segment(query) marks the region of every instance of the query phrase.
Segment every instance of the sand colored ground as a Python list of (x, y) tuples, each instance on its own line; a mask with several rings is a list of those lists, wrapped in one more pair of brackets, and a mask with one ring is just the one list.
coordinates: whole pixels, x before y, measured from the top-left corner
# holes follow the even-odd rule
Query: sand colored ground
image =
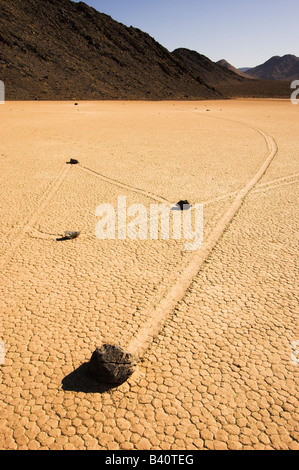
[[(298, 240), (298, 178), (299, 174), (298, 107), (287, 101), (238, 100), (214, 102), (128, 102), (32, 103), (9, 102), (0, 107), (1, 231), (1, 299), (0, 338), (5, 346), (5, 364), (0, 366), (0, 449), (196, 449), (298, 449), (298, 365), (291, 361), (292, 343), (299, 340), (298, 321), (298, 267), (296, 263)], [(104, 202), (116, 206), (118, 196), (127, 196), (127, 204), (140, 203), (148, 209), (152, 203), (172, 204), (186, 198), (191, 204), (204, 203), (204, 246), (199, 253), (184, 250), (185, 240), (98, 240), (95, 235), (95, 208)], [(142, 360), (133, 376), (118, 388), (99, 385), (85, 375), (81, 366), (89, 360), (94, 349), (104, 342), (116, 343), (140, 353)], [(57, 240), (66, 230), (81, 230), (81, 237), (64, 243)], [(79, 159), (79, 166), (66, 165), (70, 158)]]

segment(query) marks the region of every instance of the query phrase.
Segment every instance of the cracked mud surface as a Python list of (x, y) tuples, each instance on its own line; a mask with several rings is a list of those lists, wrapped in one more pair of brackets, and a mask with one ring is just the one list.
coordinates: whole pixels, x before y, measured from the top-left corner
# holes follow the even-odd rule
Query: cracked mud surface
[[(228, 102), (132, 103), (127, 102), (79, 103), (78, 108), (69, 103), (7, 103), (1, 107), (1, 168), (1, 299), (0, 338), (5, 344), (5, 364), (0, 366), (0, 448), (10, 449), (298, 449), (298, 366), (291, 362), (291, 343), (299, 339), (298, 322), (298, 266), (296, 262), (298, 246), (298, 109), (287, 101), (240, 100)], [(270, 154), (266, 139), (273, 139), (277, 150), (265, 172), (248, 192), (191, 282), (186, 282), (172, 309), (166, 297), (179, 279), (184, 279), (195, 253), (185, 251), (183, 240), (98, 240), (95, 236), (95, 208), (102, 203), (116, 204), (118, 196), (127, 196), (127, 204), (141, 203), (147, 208), (154, 203), (174, 204), (187, 198), (191, 204), (204, 203), (204, 237), (207, 241), (233, 204), (236, 197), (258, 172)], [(95, 348), (104, 343), (120, 344), (127, 349), (146, 325), (151, 325), (147, 343), (141, 341), (142, 361), (128, 381), (115, 388), (95, 383), (86, 373), (86, 364)], [(56, 241), (65, 231), (82, 231), (78, 239), (62, 242)], [(159, 325), (153, 321), (153, 310), (165, 304)], [(70, 158), (79, 159), (79, 165), (66, 165)]]

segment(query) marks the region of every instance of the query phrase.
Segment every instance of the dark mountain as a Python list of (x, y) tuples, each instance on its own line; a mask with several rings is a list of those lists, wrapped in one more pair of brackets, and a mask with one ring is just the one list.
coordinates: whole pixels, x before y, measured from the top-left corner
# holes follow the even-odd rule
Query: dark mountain
[(252, 77), (245, 77), (228, 68), (213, 62), (205, 56), (189, 49), (180, 48), (173, 51), (173, 55), (192, 71), (194, 75), (197, 75), (214, 87), (221, 93), (223, 97), (229, 98), (240, 97), (257, 97), (261, 98), (282, 97), (286, 98), (290, 96), (290, 82), (276, 82), (268, 80), (258, 80)]
[(81, 2), (77, 3), (67, 0), (0, 0), (0, 80), (4, 81), (6, 86), (6, 98), (19, 100), (26, 99), (163, 99), (218, 98), (219, 94), (194, 75), (166, 49), (147, 34), (133, 27), (127, 27)]
[(250, 78), (249, 75), (247, 75), (243, 72), (233, 66), (228, 62), (224, 59), (221, 60), (217, 62), (216, 63), (221, 66), (229, 70), (230, 70), (238, 75), (239, 75), (245, 78)]
[(5, 81), (6, 99), (23, 100), (31, 99), (58, 100), (136, 99), (158, 100), (167, 99), (211, 99), (250, 96), (264, 97), (290, 96), (289, 84), (263, 81), (245, 78), (213, 62), (204, 56), (186, 49), (179, 49), (171, 53), (147, 34), (136, 28), (126, 26), (113, 20), (110, 16), (101, 13), (81, 2), (77, 3), (67, 0), (0, 0), (0, 80)]
[(275, 56), (270, 59), (263, 64), (260, 65), (247, 71), (247, 74), (253, 77), (261, 79), (270, 80), (286, 80), (291, 81), (299, 79), (299, 58), (294, 55), (286, 55), (282, 57)]

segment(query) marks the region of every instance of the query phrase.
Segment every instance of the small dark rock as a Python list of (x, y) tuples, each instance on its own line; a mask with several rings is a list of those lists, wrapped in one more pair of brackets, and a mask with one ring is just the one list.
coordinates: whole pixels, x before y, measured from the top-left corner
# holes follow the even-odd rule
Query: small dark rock
[(74, 165), (79, 163), (79, 161), (75, 159), (70, 159), (70, 162), (68, 162), (69, 164)]
[(181, 210), (181, 211), (185, 210), (189, 210), (191, 207), (190, 203), (186, 200), (182, 201), (180, 201), (171, 209), (174, 210)]
[(102, 383), (116, 384), (120, 384), (124, 382), (132, 375), (139, 360), (138, 358), (127, 352), (123, 348), (119, 346), (104, 344), (101, 348), (97, 348), (94, 352), (89, 363), (89, 373), (98, 381)]
[(65, 231), (65, 235), (64, 238), (67, 239), (74, 239), (78, 237), (79, 237), (80, 233), (81, 232), (75, 232), (67, 231), (66, 233)]

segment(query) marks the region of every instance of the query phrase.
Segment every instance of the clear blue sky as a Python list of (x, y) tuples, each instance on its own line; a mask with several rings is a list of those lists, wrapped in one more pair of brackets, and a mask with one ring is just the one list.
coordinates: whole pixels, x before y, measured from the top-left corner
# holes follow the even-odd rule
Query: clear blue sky
[(85, 0), (86, 3), (101, 12), (108, 14), (114, 19), (128, 26), (133, 26), (147, 32), (166, 48), (171, 51), (179, 47), (183, 47), (198, 51), (214, 61), (225, 59), (236, 67), (257, 66), (275, 55), (293, 54), (299, 57), (299, 0), (149, 0)]

